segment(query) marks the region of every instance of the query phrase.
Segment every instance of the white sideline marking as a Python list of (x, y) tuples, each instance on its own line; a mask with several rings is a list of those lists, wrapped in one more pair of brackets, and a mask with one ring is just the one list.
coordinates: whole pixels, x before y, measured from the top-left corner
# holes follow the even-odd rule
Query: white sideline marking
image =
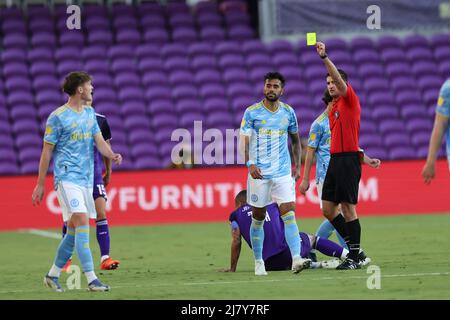
[[(123, 288), (144, 287), (151, 287), (174, 286), (184, 285), (184, 286), (207, 285), (236, 284), (234, 283), (265, 283), (276, 282), (299, 281), (326, 281), (335, 280), (358, 279), (366, 279), (368, 278), (367, 274), (362, 276), (338, 277), (327, 277), (311, 278), (293, 277), (285, 279), (250, 280), (230, 281), (214, 281), (208, 282), (186, 283), (169, 283), (151, 284), (151, 283), (143, 285), (129, 284), (114, 286), (110, 287), (113, 289)], [(443, 276), (449, 276), (450, 272), (443, 272), (439, 273), (437, 272), (435, 273), (425, 273), (403, 274), (382, 275), (381, 278), (418, 277)], [(47, 289), (43, 288), (42, 289), (26, 290), (6, 290), (0, 291), (0, 294), (17, 293), (31, 293), (35, 292), (37, 293), (46, 291), (51, 292)], [(80, 289), (75, 289), (78, 291), (87, 291), (87, 288), (82, 288)], [(73, 290), (68, 290), (65, 292), (69, 292)]]
[(44, 237), (56, 239), (61, 240), (62, 238), (62, 234), (60, 234), (53, 232), (46, 231), (38, 229), (34, 229), (32, 228), (30, 229), (19, 229), (18, 231), (22, 233), (27, 233)]

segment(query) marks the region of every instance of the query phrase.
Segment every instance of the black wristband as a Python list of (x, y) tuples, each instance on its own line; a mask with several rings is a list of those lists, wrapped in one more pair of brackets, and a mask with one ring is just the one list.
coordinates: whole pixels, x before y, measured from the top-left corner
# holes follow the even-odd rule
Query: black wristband
[(328, 57), (326, 53), (324, 56), (320, 56), (322, 60), (323, 59), (324, 59)]

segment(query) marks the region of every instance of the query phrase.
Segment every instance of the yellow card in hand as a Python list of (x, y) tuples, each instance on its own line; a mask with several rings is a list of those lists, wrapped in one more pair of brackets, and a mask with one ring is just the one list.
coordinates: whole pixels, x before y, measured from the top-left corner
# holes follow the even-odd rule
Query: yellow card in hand
[(306, 34), (307, 40), (307, 44), (308, 46), (315, 45), (316, 43), (316, 33), (308, 33)]

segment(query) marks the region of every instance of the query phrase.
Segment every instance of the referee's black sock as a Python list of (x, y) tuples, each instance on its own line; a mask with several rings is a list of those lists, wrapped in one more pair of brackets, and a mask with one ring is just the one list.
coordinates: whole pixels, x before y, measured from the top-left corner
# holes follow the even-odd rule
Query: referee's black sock
[(339, 234), (345, 241), (346, 242), (348, 247), (350, 247), (349, 244), (349, 236), (347, 228), (345, 219), (342, 214), (338, 214), (332, 221), (330, 221), (333, 226)]
[(360, 248), (361, 228), (359, 221), (359, 218), (354, 220), (346, 223), (347, 228), (349, 236), (349, 240), (350, 240), (348, 245), (349, 249), (349, 253), (348, 257), (357, 262)]

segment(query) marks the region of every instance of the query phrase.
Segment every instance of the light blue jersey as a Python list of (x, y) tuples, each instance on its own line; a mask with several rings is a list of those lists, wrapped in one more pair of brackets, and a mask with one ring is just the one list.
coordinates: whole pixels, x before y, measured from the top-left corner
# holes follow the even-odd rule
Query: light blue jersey
[[(448, 78), (444, 84), (442, 86), (440, 90), (439, 96), (436, 109), (436, 112), (441, 114), (447, 117), (450, 117), (450, 78)], [(450, 123), (449, 123), (446, 134), (447, 154), (448, 160), (450, 166)]]
[(326, 112), (324, 112), (313, 122), (310, 129), (308, 142), (308, 146), (317, 149), (315, 150), (316, 160), (316, 183), (324, 182), (327, 171), (330, 159), (330, 145), (331, 135), (328, 116)]
[(280, 102), (278, 110), (273, 113), (265, 107), (262, 101), (247, 108), (244, 114), (240, 131), (242, 135), (250, 136), (249, 157), (261, 171), (262, 175), (264, 179), (270, 179), (285, 176), (291, 174), (291, 160), (288, 148), (288, 133), (298, 133), (298, 125), (296, 116), (294, 110), (287, 104)]
[(54, 184), (56, 190), (60, 180), (70, 182), (83, 187), (92, 188), (93, 184), (94, 148), (94, 135), (101, 133), (97, 123), (94, 108), (85, 105), (80, 114), (67, 106), (62, 106), (51, 113), (47, 121), (45, 133), (44, 137), (44, 141), (54, 145), (53, 160), (54, 158)]

